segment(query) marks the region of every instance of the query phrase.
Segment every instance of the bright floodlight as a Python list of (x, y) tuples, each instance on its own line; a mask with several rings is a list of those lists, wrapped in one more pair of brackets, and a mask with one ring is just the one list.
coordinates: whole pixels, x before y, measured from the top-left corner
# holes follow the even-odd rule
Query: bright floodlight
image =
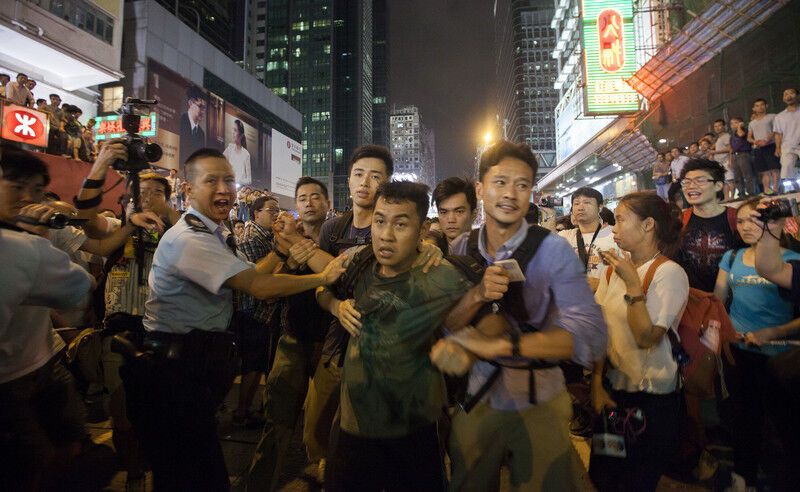
[(484, 135), (483, 140), (484, 138), (484, 143), (487, 145), (491, 143), (493, 139), (493, 136), (491, 131), (487, 131)]

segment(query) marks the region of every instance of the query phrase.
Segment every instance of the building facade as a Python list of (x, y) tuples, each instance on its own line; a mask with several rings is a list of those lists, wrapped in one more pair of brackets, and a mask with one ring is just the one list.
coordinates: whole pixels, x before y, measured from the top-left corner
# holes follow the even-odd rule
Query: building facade
[(539, 176), (550, 171), (555, 163), (556, 146), (554, 112), (559, 96), (554, 86), (559, 66), (551, 55), (556, 43), (555, 30), (550, 25), (555, 11), (551, 0), (499, 0), (495, 5), (495, 48), (498, 119), (504, 138), (516, 142), (525, 142), (540, 158)]
[[(242, 65), (276, 94), (298, 109), (303, 115), (303, 172), (329, 184), (335, 208), (342, 209), (348, 207), (347, 164), (350, 154), (359, 145), (373, 142), (374, 108), (385, 111), (388, 94), (388, 69), (386, 53), (386, 2), (377, 0), (278, 0), (266, 2), (262, 0), (248, 2), (247, 27), (248, 37)], [(373, 90), (374, 78), (378, 79), (381, 99), (376, 99)], [(378, 66), (382, 74), (375, 75), (374, 55), (378, 57)], [(379, 16), (372, 16), (374, 4)]]
[(390, 117), (390, 133), (391, 149), (394, 159), (394, 179), (416, 181), (424, 183), (433, 189), (436, 183), (435, 162), (435, 138), (433, 130), (424, 126), (419, 110), (416, 106), (406, 106), (392, 109)]
[(389, 90), (389, 67), (390, 63), (388, 41), (389, 32), (388, 25), (388, 0), (373, 0), (373, 62), (373, 143), (389, 147), (390, 138), (389, 133), (389, 101), (390, 97)]
[(216, 148), (224, 152), (234, 167), (238, 185), (268, 189), (277, 195), (282, 207), (293, 207), (294, 183), (303, 174), (300, 162), (302, 117), (300, 113), (240, 66), (226, 53), (220, 50), (191, 26), (176, 17), (155, 0), (138, 0), (125, 3), (125, 27), (123, 45), (122, 70), (125, 76), (120, 82), (103, 86), (99, 108), (101, 114), (109, 115), (117, 110), (123, 96), (159, 99), (159, 103), (153, 110), (156, 114), (155, 140), (162, 146), (164, 153), (159, 166), (179, 169), (189, 154), (201, 146)]

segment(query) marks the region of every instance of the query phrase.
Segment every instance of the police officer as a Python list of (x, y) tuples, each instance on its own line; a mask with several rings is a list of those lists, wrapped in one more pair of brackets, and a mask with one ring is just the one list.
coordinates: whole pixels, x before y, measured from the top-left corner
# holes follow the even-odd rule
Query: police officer
[(228, 248), (221, 223), (227, 218), (236, 196), (235, 177), (231, 166), (222, 153), (213, 149), (201, 149), (190, 155), (185, 164), (186, 189), (192, 205), (178, 223), (165, 233), (156, 250), (149, 279), (150, 293), (145, 306), (143, 355), (129, 361), (121, 370), (128, 397), (128, 413), (152, 467), (155, 490), (229, 490), (229, 478), (216, 432), (215, 413), (231, 386), (236, 367), (236, 355), (233, 334), (227, 330), (233, 313), (232, 291), (236, 290), (261, 299), (290, 295), (334, 282), (342, 272), (341, 259), (335, 261), (321, 273), (303, 276), (273, 275), (275, 261), (268, 258), (255, 265), (241, 260)]

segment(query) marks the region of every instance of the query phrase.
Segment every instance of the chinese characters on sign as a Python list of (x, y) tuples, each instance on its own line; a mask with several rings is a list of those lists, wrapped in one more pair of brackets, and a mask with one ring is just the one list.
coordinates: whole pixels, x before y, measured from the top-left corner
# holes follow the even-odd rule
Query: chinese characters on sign
[[(113, 116), (97, 117), (95, 127), (95, 138), (97, 141), (121, 137), (126, 133), (122, 125), (122, 120), (120, 116), (114, 115)], [(141, 116), (139, 129), (138, 133), (144, 137), (151, 137), (156, 135), (157, 125), (157, 116), (155, 112), (149, 113), (151, 115)]]
[(636, 72), (634, 28), (633, 21), (633, 0), (582, 0), (582, 40), (584, 57), (585, 95), (585, 115), (611, 115), (635, 112), (639, 107), (639, 94), (625, 82)]
[(25, 107), (12, 104), (4, 104), (2, 114), (2, 138), (13, 141), (19, 142), (38, 147), (47, 147), (49, 127), (48, 119), (45, 113)]
[(625, 57), (622, 34), (623, 20), (619, 12), (612, 9), (607, 9), (600, 13), (597, 18), (598, 38), (599, 45), (600, 63), (604, 71), (612, 73), (616, 72), (622, 68), (625, 62)]

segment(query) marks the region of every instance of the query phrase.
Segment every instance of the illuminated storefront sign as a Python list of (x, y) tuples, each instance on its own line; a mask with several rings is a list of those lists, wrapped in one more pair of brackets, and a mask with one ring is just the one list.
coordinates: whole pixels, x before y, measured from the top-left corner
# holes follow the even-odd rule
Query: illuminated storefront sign
[(9, 103), (3, 105), (2, 116), (2, 138), (13, 141), (19, 142), (38, 147), (47, 147), (49, 127), (48, 119), (45, 113), (25, 107)]
[[(126, 133), (122, 125), (122, 118), (118, 115), (95, 117), (96, 123), (94, 128), (95, 132), (95, 138), (97, 141), (121, 137)], [(152, 111), (149, 115), (141, 116), (139, 128), (139, 134), (144, 137), (152, 137), (156, 135), (157, 127), (157, 114)]]
[(604, 115), (628, 113), (637, 111), (639, 107), (639, 94), (624, 81), (634, 75), (637, 69), (636, 63), (632, 0), (582, 0), (582, 40), (586, 86), (584, 103), (586, 115)]

